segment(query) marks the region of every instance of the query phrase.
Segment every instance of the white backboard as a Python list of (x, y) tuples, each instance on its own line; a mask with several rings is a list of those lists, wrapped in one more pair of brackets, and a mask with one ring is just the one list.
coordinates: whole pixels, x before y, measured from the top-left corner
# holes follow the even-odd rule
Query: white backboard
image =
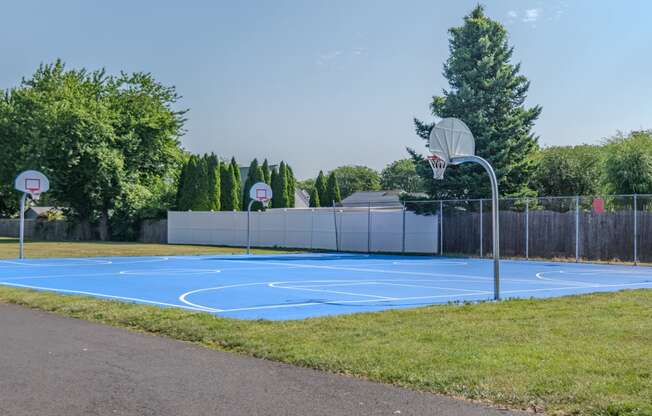
[(432, 154), (449, 163), (451, 159), (464, 156), (470, 156), (475, 154), (475, 141), (471, 132), (464, 122), (456, 118), (444, 118), (432, 128), (429, 138), (429, 149)]
[(263, 202), (271, 200), (272, 196), (272, 190), (270, 186), (263, 182), (259, 182), (255, 184), (250, 188), (250, 198), (259, 201)]
[(49, 181), (47, 177), (40, 172), (33, 170), (29, 170), (21, 173), (15, 178), (15, 189), (22, 192), (32, 194), (39, 194), (49, 190)]

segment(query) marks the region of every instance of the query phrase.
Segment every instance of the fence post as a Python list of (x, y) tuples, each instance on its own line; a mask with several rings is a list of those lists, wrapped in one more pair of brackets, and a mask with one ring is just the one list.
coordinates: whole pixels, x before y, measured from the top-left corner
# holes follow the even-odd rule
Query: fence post
[(368, 230), (367, 235), (367, 253), (371, 253), (371, 203), (369, 200), (368, 204), (367, 221), (367, 226)]
[(480, 206), (479, 207), (479, 222), (480, 230), (479, 234), (480, 242), (480, 258), (484, 257), (483, 256), (483, 199), (480, 199), (479, 202)]
[(284, 208), (284, 215), (283, 213), (284, 221), (284, 247), (288, 247), (288, 212), (287, 208)]
[(580, 251), (579, 234), (580, 230), (579, 229), (579, 223), (580, 205), (579, 207), (580, 201), (580, 197), (576, 195), (576, 204), (575, 223), (576, 227), (575, 234), (575, 244), (576, 242), (575, 252), (576, 262), (579, 262), (579, 249)]
[(526, 259), (530, 260), (529, 259), (529, 200), (526, 199), (525, 214), (525, 251)]
[(310, 248), (312, 251), (314, 244), (314, 222), (315, 210), (313, 207), (311, 210), (311, 221), (310, 240)]
[(338, 231), (337, 218), (335, 202), (333, 199), (332, 204), (333, 214), (335, 233), (336, 252), (339, 252), (339, 240)]
[(637, 196), (635, 193), (633, 196), (633, 203), (634, 213), (633, 211), (634, 218), (633, 216), (634, 224), (634, 264), (638, 266), (638, 262), (637, 249), (638, 249), (637, 244), (638, 231), (637, 222)]
[(404, 201), (402, 204), (402, 253), (405, 253), (406, 243), (406, 207)]
[(439, 246), (440, 256), (443, 256), (443, 200), (440, 200), (439, 219), (439, 229), (440, 227), (439, 234)]

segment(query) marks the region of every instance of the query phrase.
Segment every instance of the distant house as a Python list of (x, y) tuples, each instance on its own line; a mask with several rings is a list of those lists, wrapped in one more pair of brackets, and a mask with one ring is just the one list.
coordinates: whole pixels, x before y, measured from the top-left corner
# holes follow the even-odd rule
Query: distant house
[(40, 219), (47, 219), (53, 216), (56, 217), (63, 217), (63, 211), (56, 207), (49, 207), (33, 206), (28, 208), (25, 212), (25, 219), (33, 219), (31, 220)]
[(356, 192), (342, 200), (341, 205), (345, 207), (365, 206), (366, 205), (400, 205), (400, 196), (403, 191), (397, 190), (382, 190), (380, 191), (362, 191)]
[(305, 208), (309, 207), (309, 194), (304, 190), (297, 188), (295, 190), (295, 201), (294, 208)]

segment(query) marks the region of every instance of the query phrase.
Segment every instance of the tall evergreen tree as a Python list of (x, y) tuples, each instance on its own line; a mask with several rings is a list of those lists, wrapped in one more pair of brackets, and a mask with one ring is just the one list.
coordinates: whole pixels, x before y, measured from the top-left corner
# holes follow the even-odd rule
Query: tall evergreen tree
[(220, 192), (220, 207), (222, 211), (233, 211), (234, 189), (234, 178), (232, 168), (230, 163), (221, 163), (220, 166), (221, 194)]
[(327, 201), (327, 196), (326, 192), (327, 188), (326, 179), (324, 173), (320, 170), (318, 175), (315, 181), (315, 185), (314, 186), (319, 197), (320, 203), (328, 206), (329, 204)]
[[(498, 177), (501, 195), (533, 195), (527, 185), (535, 167), (532, 155), (538, 149), (538, 139), (532, 132), (533, 124), (542, 111), (540, 106), (526, 108), (524, 104), (530, 84), (526, 77), (520, 74), (520, 64), (511, 64), (513, 49), (508, 43), (507, 31), (501, 24), (487, 17), (482, 6), (478, 5), (464, 19), (464, 25), (449, 29), (449, 43), (450, 55), (444, 66), (444, 75), (451, 87), (440, 96), (435, 96), (430, 106), (434, 117), (457, 117), (467, 124), (476, 139), (476, 154), (488, 160), (494, 168)], [(430, 194), (438, 198), (453, 197), (487, 197), (491, 194), (489, 182), (483, 169), (475, 164), (464, 164), (447, 170), (444, 181), (435, 181), (427, 164), (414, 150), (408, 149), (417, 164), (417, 169), (427, 182)], [(414, 119), (417, 135), (426, 140), (433, 125)]]
[[(242, 208), (243, 210), (247, 210), (250, 200), (249, 193), (252, 186), (258, 182), (264, 182), (263, 172), (257, 160), (258, 159), (253, 159), (249, 167), (247, 177), (243, 191), (243, 195), (242, 199), (243, 203)], [(252, 210), (258, 210), (262, 208), (262, 204), (257, 202), (252, 205)]]
[(281, 161), (278, 172), (275, 176), (275, 180), (272, 185), (273, 196), (272, 205), (275, 208), (284, 208), (289, 206), (288, 189), (288, 178), (287, 167), (285, 162)]
[(261, 167), (263, 175), (264, 181), (266, 183), (271, 186), (271, 173), (268, 161), (269, 160), (265, 159)]
[(199, 202), (199, 194), (201, 191), (201, 159), (196, 155), (191, 155), (190, 157), (184, 166), (183, 178), (183, 182), (179, 184), (179, 190), (177, 202), (178, 209), (182, 211), (189, 210), (198, 210), (197, 206)]
[(309, 197), (309, 206), (312, 207), (319, 207), (321, 206), (319, 197), (319, 193), (315, 187), (310, 188)]
[(334, 202), (336, 203), (341, 202), (341, 198), (340, 191), (338, 183), (337, 178), (334, 172), (331, 172), (328, 177), (327, 181), (326, 192), (326, 201), (322, 201), (322, 205), (323, 204), (327, 206)]
[(243, 188), (242, 183), (239, 166), (233, 156), (230, 163), (234, 178), (234, 185), (235, 193), (236, 197), (233, 202), (233, 210), (240, 210), (241, 206), (241, 201), (242, 201), (241, 197)]
[(277, 194), (279, 187), (279, 180), (278, 171), (275, 167), (274, 169), (271, 169), (270, 180), (270, 185), (272, 189), (273, 195), (271, 203), (271, 207), (274, 208), (279, 208), (279, 206), (277, 206), (279, 200), (279, 196), (277, 196)]
[(189, 199), (188, 200), (190, 181), (188, 176), (189, 174), (190, 168), (189, 168), (191, 156), (182, 165), (180, 174), (178, 182), (176, 200), (176, 206), (177, 210), (182, 211), (188, 210), (190, 206)]
[(215, 211), (219, 211), (221, 208), (221, 179), (220, 162), (218, 158), (215, 154), (212, 153), (205, 157), (207, 176), (207, 186), (206, 193), (207, 193), (209, 209)]
[(287, 187), (288, 203), (288, 207), (294, 207), (295, 205), (296, 180), (292, 168), (287, 164), (286, 164), (287, 178)]
[(211, 208), (210, 186), (208, 168), (208, 155), (201, 156), (196, 156), (192, 174), (193, 180), (191, 199), (191, 209), (194, 211), (209, 211)]

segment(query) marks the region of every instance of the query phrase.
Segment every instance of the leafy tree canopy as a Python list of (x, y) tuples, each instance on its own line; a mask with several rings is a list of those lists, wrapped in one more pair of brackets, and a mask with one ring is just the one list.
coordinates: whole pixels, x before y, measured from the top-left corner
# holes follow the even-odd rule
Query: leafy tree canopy
[[(52, 64), (41, 65), (31, 77), (23, 80), (19, 86), (7, 92), (0, 100), (0, 142), (4, 148), (12, 151), (13, 166), (2, 166), (3, 175), (12, 170), (11, 176), (23, 169), (30, 168), (42, 170), (51, 180), (50, 196), (61, 205), (69, 208), (69, 216), (78, 219), (86, 236), (90, 237), (91, 223), (100, 221), (100, 237), (131, 238), (138, 232), (138, 219), (143, 215), (157, 214), (145, 209), (159, 203), (168, 204), (173, 202), (175, 185), (182, 156), (179, 140), (183, 130), (185, 112), (174, 109), (179, 98), (174, 88), (160, 84), (148, 73), (109, 75), (104, 71), (68, 70), (62, 61), (58, 60)], [(165, 212), (168, 206), (162, 205), (158, 213)]]
[(617, 194), (648, 194), (652, 193), (652, 130), (633, 132), (627, 136), (619, 135), (611, 139), (606, 144), (605, 171), (605, 184), (609, 192)]
[(532, 180), (532, 186), (540, 196), (562, 196), (585, 195), (594, 195), (602, 192), (602, 174), (604, 165), (603, 161), (605, 152), (602, 147), (595, 145), (580, 145), (576, 146), (555, 146), (542, 149), (536, 157), (536, 167)]
[(385, 167), (381, 173), (381, 187), (386, 190), (397, 189), (409, 193), (414, 193), (423, 192), (425, 185), (422, 177), (417, 173), (415, 164), (412, 159), (402, 159), (393, 162)]
[[(354, 193), (360, 191), (372, 191), (381, 189), (380, 175), (374, 170), (365, 166), (356, 166), (348, 165), (336, 168), (331, 173), (337, 177), (337, 182), (341, 194), (341, 198), (345, 198)], [(330, 199), (326, 199), (328, 202)]]

